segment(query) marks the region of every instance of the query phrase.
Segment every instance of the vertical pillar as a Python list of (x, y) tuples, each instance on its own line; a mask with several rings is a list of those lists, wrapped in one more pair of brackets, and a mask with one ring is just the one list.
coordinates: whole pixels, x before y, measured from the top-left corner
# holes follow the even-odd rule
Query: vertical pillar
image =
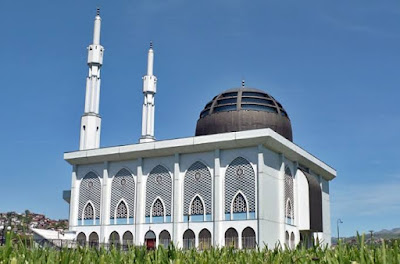
[(108, 161), (103, 162), (103, 176), (102, 180), (101, 197), (101, 212), (100, 210), (101, 217), (100, 222), (101, 220), (100, 233), (100, 240), (104, 243), (108, 242), (107, 241), (106, 232), (106, 228), (110, 223), (110, 195), (109, 184), (108, 165)]
[[(285, 178), (284, 180), (285, 174), (285, 158), (284, 154), (280, 154), (280, 162), (281, 164), (279, 176), (279, 197), (278, 202), (279, 200), (278, 209), (279, 207), (280, 231), (280, 241), (284, 243), (286, 239), (285, 234), (285, 227), (286, 223), (285, 214), (285, 203), (286, 205), (285, 196)], [(290, 243), (290, 238), (289, 241)]]
[(79, 195), (79, 190), (77, 180), (77, 165), (73, 165), (72, 175), (71, 186), (70, 208), (69, 225), (69, 229), (78, 225), (78, 215)]
[[(262, 144), (258, 145), (258, 160), (257, 165), (256, 186), (256, 211), (257, 227), (256, 240), (258, 245), (261, 245), (260, 236), (260, 197), (259, 199), (260, 190), (259, 186), (260, 181), (260, 177), (262, 177), (264, 173), (264, 149)], [(241, 246), (241, 241), (239, 243)]]
[(137, 172), (136, 202), (135, 225), (135, 237), (134, 237), (136, 245), (140, 245), (144, 243), (144, 234), (142, 234), (143, 225), (144, 221), (144, 215), (145, 197), (145, 193), (143, 181), (143, 160), (144, 159), (140, 158), (138, 159)]
[(173, 218), (172, 216), (173, 224), (173, 229), (172, 240), (175, 245), (179, 245), (182, 243), (179, 243), (181, 238), (180, 233), (181, 235), (180, 225), (183, 221), (182, 200), (181, 193), (180, 168), (180, 154), (176, 152), (175, 157), (174, 163), (173, 184)]
[(213, 215), (214, 223), (213, 242), (213, 246), (224, 246), (223, 240), (222, 229), (222, 221), (224, 220), (224, 216), (223, 195), (223, 184), (222, 178), (220, 174), (220, 150), (216, 149), (214, 152), (214, 166), (213, 199)]

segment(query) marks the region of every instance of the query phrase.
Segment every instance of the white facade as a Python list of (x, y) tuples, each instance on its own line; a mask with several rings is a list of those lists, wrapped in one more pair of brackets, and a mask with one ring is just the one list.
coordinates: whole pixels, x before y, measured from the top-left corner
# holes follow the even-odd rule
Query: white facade
[(101, 56), (101, 60), (89, 59), (90, 72), (88, 80), (85, 109), (82, 125), (96, 129), (97, 133), (82, 129), (80, 151), (65, 153), (64, 157), (73, 167), (70, 195), (65, 198), (70, 204), (69, 229), (74, 232), (77, 240), (98, 243), (146, 244), (150, 247), (171, 242), (183, 248), (233, 245), (239, 248), (249, 248), (266, 245), (273, 247), (278, 243), (293, 247), (302, 240), (306, 243), (313, 237), (323, 243), (331, 244), (330, 218), (329, 181), (336, 177), (336, 171), (318, 159), (269, 128), (160, 141), (154, 140), (154, 95), (156, 91), (156, 78), (153, 74), (153, 48), (149, 49), (147, 74), (144, 78), (143, 91), (144, 97), (142, 127), (142, 136), (139, 144), (103, 148), (99, 148), (100, 141), (99, 93), (99, 70), (102, 63), (103, 47), (99, 45), (100, 18), (96, 15), (94, 45), (101, 49), (101, 55), (91, 56), (89, 51), (89, 58)]
[[(124, 232), (129, 231), (133, 236), (133, 244), (145, 244), (145, 235), (150, 229), (156, 234), (156, 245), (160, 242), (159, 235), (163, 230), (167, 230), (173, 242), (177, 245), (184, 246), (184, 232), (189, 229), (195, 233), (195, 245), (199, 246), (199, 232), (205, 228), (211, 233), (211, 245), (224, 246), (228, 240), (225, 234), (229, 228), (234, 228), (238, 234), (237, 246), (242, 247), (242, 232), (247, 226), (254, 230), (256, 244), (274, 246), (277, 242), (290, 244), (286, 239), (286, 232), (294, 238), (294, 245), (300, 241), (300, 233), (313, 235), (321, 241), (329, 244), (331, 240), (329, 206), (329, 181), (336, 176), (336, 171), (270, 129), (254, 130), (146, 143), (65, 153), (65, 159), (73, 165), (70, 211), (70, 229), (78, 234), (83, 232), (87, 241), (92, 232), (96, 232), (101, 243), (109, 243), (111, 232), (117, 232), (121, 244)], [(208, 217), (205, 212), (200, 219), (194, 215), (189, 214), (191, 218), (188, 222), (184, 204), (185, 190), (194, 187), (184, 185), (190, 166), (200, 162), (208, 169), (211, 180), (211, 213)], [(241, 162), (238, 167), (250, 166), (254, 173), (254, 185), (246, 188), (254, 191), (253, 202), (244, 194), (247, 206), (245, 216), (232, 212), (232, 200), (226, 200), (229, 165), (238, 157), (249, 163)], [(146, 215), (154, 201), (146, 201), (150, 195), (146, 188), (151, 185), (155, 185), (156, 181), (149, 181), (153, 169), (161, 165), (166, 171), (171, 183), (170, 195), (171, 199), (170, 205), (163, 201), (165, 212), (161, 220)], [(121, 220), (109, 214), (117, 208), (111, 208), (113, 181), (120, 170), (128, 171), (134, 182), (134, 204), (128, 210), (127, 216)], [(321, 185), (322, 199), (322, 216), (323, 232), (313, 232), (310, 228), (310, 215), (308, 183), (299, 167), (306, 168)], [(94, 208), (96, 220), (84, 220), (83, 208), (79, 209), (79, 204), (86, 204), (90, 201), (81, 202), (82, 197), (80, 190), (84, 183), (83, 179), (91, 173), (95, 174), (101, 188), (91, 199), (100, 201), (99, 206)], [(286, 218), (287, 202), (285, 198), (285, 170), (289, 169), (293, 177), (293, 213), (290, 221)], [(244, 185), (233, 192), (243, 193)], [(256, 204), (252, 213), (249, 208), (251, 203)], [(129, 197), (119, 199), (127, 203)], [(225, 209), (227, 205), (231, 209), (228, 214)]]

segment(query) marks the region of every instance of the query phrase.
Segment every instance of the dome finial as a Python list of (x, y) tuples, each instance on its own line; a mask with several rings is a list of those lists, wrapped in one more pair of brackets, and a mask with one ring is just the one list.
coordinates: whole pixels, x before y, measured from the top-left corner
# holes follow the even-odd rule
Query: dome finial
[(243, 78), (241, 83), (242, 87), (245, 87), (245, 80)]

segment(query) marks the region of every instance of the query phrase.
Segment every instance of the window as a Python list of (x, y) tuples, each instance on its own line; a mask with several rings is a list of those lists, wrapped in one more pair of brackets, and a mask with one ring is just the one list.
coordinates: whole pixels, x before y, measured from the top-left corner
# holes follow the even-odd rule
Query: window
[(159, 200), (161, 199), (157, 199), (154, 203), (153, 205), (152, 216), (155, 217), (160, 216), (164, 216), (164, 207), (161, 201)]
[(284, 182), (285, 202), (285, 215), (286, 221), (289, 225), (293, 223), (294, 215), (294, 210), (293, 212), (294, 204), (294, 182), (291, 171), (290, 171), (289, 167), (286, 167), (285, 170)]
[[(85, 220), (86, 210), (90, 210), (91, 214), (90, 219), (99, 219), (100, 215), (100, 208), (101, 190), (101, 186), (99, 177), (93, 172), (90, 172), (85, 175), (81, 181), (79, 188), (79, 195), (78, 218), (80, 220)], [(91, 208), (87, 208), (89, 203)], [(84, 221), (80, 221), (81, 224)]]
[(247, 212), (247, 205), (245, 200), (242, 194), (239, 193), (235, 198), (233, 202), (233, 209), (232, 207), (233, 213), (243, 213)]
[(256, 92), (244, 92), (243, 91), (242, 96), (249, 96), (264, 97), (268, 97), (267, 94)]
[(243, 97), (241, 101), (243, 103), (251, 103), (264, 104), (268, 104), (274, 106), (275, 106), (274, 102), (272, 100), (261, 98), (245, 97)]
[(267, 112), (278, 113), (277, 109), (274, 107), (264, 105), (250, 104), (242, 104), (241, 107), (242, 109), (247, 110), (265, 111)]
[(204, 213), (204, 209), (203, 204), (201, 200), (198, 196), (196, 196), (192, 203), (191, 208), (191, 215), (203, 215)]
[(237, 108), (236, 104), (234, 105), (225, 105), (217, 107), (214, 108), (213, 112), (215, 113), (217, 112), (232, 111), (236, 110)]
[(119, 218), (127, 218), (128, 215), (127, 208), (126, 204), (122, 201), (121, 201), (117, 208), (117, 210), (116, 217)]
[(84, 214), (84, 218), (85, 220), (88, 219), (93, 219), (94, 217), (94, 211), (93, 207), (89, 202), (85, 208)]
[[(154, 216), (154, 211), (152, 213), (152, 207), (153, 209), (159, 208), (159, 210), (162, 210), (162, 216), (166, 215), (166, 221), (170, 222), (171, 211), (172, 189), (172, 180), (171, 176), (169, 172), (164, 166), (158, 165), (152, 170), (147, 178), (146, 191), (146, 221), (149, 222), (150, 220), (150, 216)], [(153, 202), (160, 197), (160, 199), (157, 203)], [(163, 203), (160, 203), (162, 199)]]

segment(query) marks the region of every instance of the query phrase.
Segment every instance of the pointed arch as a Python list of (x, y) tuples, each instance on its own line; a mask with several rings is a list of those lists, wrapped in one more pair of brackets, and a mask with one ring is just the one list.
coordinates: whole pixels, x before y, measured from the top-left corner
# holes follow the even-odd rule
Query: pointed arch
[(150, 216), (152, 216), (153, 204), (157, 197), (159, 198), (163, 205), (163, 212), (168, 222), (170, 221), (171, 212), (172, 190), (172, 180), (171, 176), (169, 172), (164, 166), (158, 165), (152, 170), (147, 178), (146, 187), (146, 221), (150, 221)]
[(164, 231), (160, 232), (159, 237), (159, 244), (163, 246), (165, 247), (163, 248), (168, 248), (168, 246), (171, 242), (171, 237), (170, 233), (166, 230), (162, 230)]
[[(88, 201), (85, 206), (84, 209), (82, 218), (85, 220), (94, 220), (95, 214), (95, 210), (92, 202), (90, 201)], [(90, 224), (90, 222), (87, 223)]]
[(192, 200), (190, 204), (190, 215), (204, 215), (205, 211), (204, 201), (200, 195), (196, 195)]
[(247, 213), (248, 209), (247, 203), (248, 205), (248, 203), (246, 198), (242, 192), (238, 191), (235, 197), (233, 198), (231, 208), (231, 212), (234, 213)]
[[(226, 219), (229, 220), (232, 210), (232, 206), (233, 202), (236, 197), (239, 191), (243, 197), (246, 197), (246, 211), (251, 213), (255, 213), (255, 173), (253, 167), (250, 162), (246, 159), (242, 157), (237, 157), (229, 164), (226, 170), (225, 177), (225, 209)], [(251, 214), (253, 218), (254, 214)]]
[(152, 223), (160, 223), (164, 222), (165, 218), (165, 205), (161, 198), (159, 197), (157, 197), (151, 206), (151, 216), (150, 218)]
[(126, 231), (123, 235), (122, 240), (122, 244), (125, 246), (129, 246), (133, 245), (133, 236), (132, 232), (128, 231)]
[[(78, 216), (78, 220), (84, 220), (83, 218), (84, 214), (84, 210), (88, 202), (90, 201), (93, 207), (94, 214), (92, 218), (96, 220), (91, 224), (96, 224), (96, 223), (100, 217), (100, 211), (101, 189), (100, 177), (92, 171), (91, 171), (85, 175), (81, 181), (79, 187), (79, 197)], [(81, 224), (90, 224), (83, 221), (81, 221)]]
[(184, 215), (191, 215), (190, 208), (194, 198), (199, 195), (201, 197), (203, 204), (203, 209), (206, 215), (208, 215), (211, 220), (212, 206), (212, 179), (210, 171), (208, 167), (204, 163), (200, 161), (195, 161), (189, 168), (186, 172), (184, 179)]
[(109, 243), (111, 246), (118, 247), (120, 244), (120, 237), (118, 232), (117, 231), (113, 231), (110, 235), (109, 239)]
[(86, 237), (85, 233), (81, 232), (77, 235), (76, 241), (77, 240), (78, 245), (83, 246), (87, 245), (86, 244)]
[(238, 248), (238, 233), (235, 228), (232, 228), (232, 227), (228, 229), (227, 230), (225, 233), (225, 246), (227, 247), (231, 247)]
[(288, 166), (285, 166), (284, 184), (284, 188), (285, 206), (284, 205), (285, 211), (285, 216), (286, 222), (291, 225), (294, 218), (294, 181), (291, 170)]
[(116, 218), (117, 213), (117, 209), (122, 200), (124, 202), (127, 209), (127, 221), (133, 223), (135, 203), (135, 198), (136, 186), (134, 177), (132, 173), (126, 168), (122, 168), (117, 172), (113, 178), (112, 182), (111, 191), (110, 214), (112, 219)]
[(195, 247), (195, 233), (190, 229), (188, 229), (184, 232), (183, 237), (183, 249), (191, 249)]
[(246, 227), (242, 232), (242, 248), (245, 249), (251, 249), (256, 247), (256, 235), (254, 229), (250, 227)]
[(89, 245), (92, 247), (97, 247), (99, 244), (99, 237), (97, 233), (96, 232), (92, 232), (89, 236)]
[(117, 207), (116, 212), (116, 218), (127, 218), (128, 216), (128, 208), (125, 202), (123, 201), (125, 200), (121, 200)]
[(207, 229), (205, 228), (201, 230), (199, 234), (199, 249), (202, 250), (208, 249), (210, 248), (212, 244), (211, 237), (211, 232)]

